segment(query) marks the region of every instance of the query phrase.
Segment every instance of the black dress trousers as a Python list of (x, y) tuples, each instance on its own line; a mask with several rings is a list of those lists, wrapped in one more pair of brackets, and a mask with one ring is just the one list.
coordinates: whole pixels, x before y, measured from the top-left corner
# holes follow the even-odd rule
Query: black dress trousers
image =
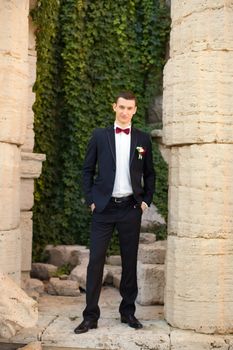
[(86, 307), (83, 313), (84, 320), (98, 320), (100, 314), (100, 310), (98, 304), (102, 284), (103, 272), (107, 249), (113, 232), (116, 227), (119, 235), (120, 248), (122, 263), (122, 273), (120, 287), (120, 292), (122, 299), (119, 309), (120, 315), (134, 315), (135, 311), (135, 301), (138, 293), (137, 280), (137, 256), (139, 240), (142, 212), (141, 207), (134, 199), (132, 195), (129, 200), (117, 203), (112, 198), (103, 212), (98, 213), (94, 210), (92, 219), (90, 243), (90, 257), (87, 272), (86, 303)]

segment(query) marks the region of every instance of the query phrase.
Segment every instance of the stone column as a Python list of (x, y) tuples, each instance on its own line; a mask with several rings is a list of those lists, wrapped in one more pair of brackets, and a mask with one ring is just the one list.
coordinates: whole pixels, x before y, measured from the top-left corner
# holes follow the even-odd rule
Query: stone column
[(167, 322), (175, 327), (207, 333), (233, 333), (233, 20), (233, 0), (172, 0), (171, 5), (172, 24), (170, 57), (164, 70), (164, 102), (163, 107), (164, 143), (171, 148), (169, 167), (169, 201), (168, 244), (166, 267), (165, 314)]
[[(21, 148), (21, 164), (20, 197), (20, 223), (22, 247), (21, 272), (21, 279), (23, 283), (30, 277), (32, 254), (32, 209), (34, 201), (34, 179), (39, 177), (40, 173), (41, 173), (42, 161), (45, 160), (45, 155), (33, 153), (34, 143), (34, 132), (33, 128), (34, 120), (34, 114), (32, 108), (35, 99), (35, 95), (33, 91), (33, 86), (36, 79), (36, 57), (37, 59), (35, 44), (35, 28), (29, 15), (28, 22), (29, 20), (28, 30), (29, 32), (27, 54), (28, 53), (29, 77), (27, 86), (28, 94), (26, 128), (25, 141)], [(34, 7), (37, 1), (30, 0), (29, 4), (30, 10)]]
[(27, 107), (28, 62), (28, 0), (14, 1), (1, 0), (0, 3), (0, 21), (1, 25), (0, 36), (0, 253), (0, 271), (6, 273), (17, 282), (20, 283), (20, 267), (21, 255), (20, 232), (19, 228), (20, 222), (20, 147), (23, 143), (25, 138)]

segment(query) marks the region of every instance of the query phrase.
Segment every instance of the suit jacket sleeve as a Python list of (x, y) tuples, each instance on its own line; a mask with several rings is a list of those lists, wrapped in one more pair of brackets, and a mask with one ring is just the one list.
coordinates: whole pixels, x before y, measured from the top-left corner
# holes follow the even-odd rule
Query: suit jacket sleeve
[(92, 188), (96, 171), (97, 155), (97, 148), (96, 129), (93, 133), (88, 145), (85, 158), (84, 160), (83, 171), (83, 187), (86, 203), (90, 206), (93, 202), (92, 192)]
[(153, 163), (152, 148), (152, 144), (150, 136), (148, 134), (147, 150), (146, 150), (144, 167), (143, 172), (144, 192), (143, 201), (146, 202), (148, 206), (152, 203), (153, 196), (155, 189), (155, 173)]

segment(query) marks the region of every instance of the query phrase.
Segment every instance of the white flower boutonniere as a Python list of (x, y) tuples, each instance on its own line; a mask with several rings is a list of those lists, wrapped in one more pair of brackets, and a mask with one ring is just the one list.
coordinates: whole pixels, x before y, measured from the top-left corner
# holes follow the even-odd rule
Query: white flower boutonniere
[(142, 158), (146, 151), (143, 147), (139, 146), (137, 146), (136, 149), (138, 152), (138, 159), (142, 159)]

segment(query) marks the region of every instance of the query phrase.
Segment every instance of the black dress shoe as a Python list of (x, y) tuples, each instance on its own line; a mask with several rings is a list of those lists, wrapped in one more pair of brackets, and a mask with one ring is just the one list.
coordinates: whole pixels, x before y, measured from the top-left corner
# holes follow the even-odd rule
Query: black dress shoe
[(143, 328), (143, 326), (137, 318), (133, 315), (123, 316), (122, 314), (121, 318), (121, 322), (124, 323), (126, 323), (131, 327), (135, 329), (139, 329)]
[(80, 324), (80, 325), (75, 328), (74, 332), (77, 334), (79, 334), (84, 333), (89, 331), (89, 329), (96, 329), (97, 327), (97, 321), (85, 320), (83, 320)]

